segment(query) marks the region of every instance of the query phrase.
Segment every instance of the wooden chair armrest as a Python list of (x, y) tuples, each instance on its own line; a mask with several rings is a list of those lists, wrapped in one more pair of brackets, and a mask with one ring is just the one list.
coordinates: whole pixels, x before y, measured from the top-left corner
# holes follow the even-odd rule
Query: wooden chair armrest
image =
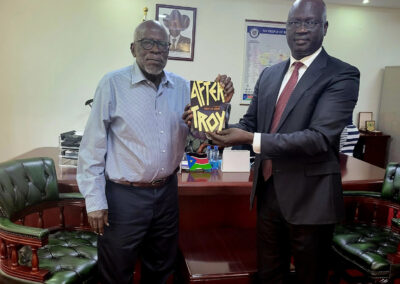
[(45, 229), (25, 226), (16, 224), (12, 222), (7, 218), (3, 217), (0, 217), (0, 237), (7, 241), (18, 243), (24, 245), (28, 245), (41, 246), (47, 243), (47, 239), (49, 234), (49, 230)]
[[(42, 281), (50, 271), (43, 269), (39, 269), (38, 248), (48, 244), (48, 240), (49, 230), (45, 229), (19, 225), (12, 222), (7, 218), (3, 217), (0, 217), (0, 248), (1, 268), (5, 273), (15, 277), (37, 281)], [(18, 264), (18, 249), (25, 245), (30, 246), (32, 252), (31, 263), (31, 267)]]

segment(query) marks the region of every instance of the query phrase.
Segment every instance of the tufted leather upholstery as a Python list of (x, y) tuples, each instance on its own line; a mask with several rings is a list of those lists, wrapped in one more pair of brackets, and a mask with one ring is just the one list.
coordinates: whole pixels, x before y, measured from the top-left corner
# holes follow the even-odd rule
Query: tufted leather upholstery
[[(373, 277), (388, 277), (390, 273), (391, 264), (387, 257), (388, 254), (396, 253), (398, 244), (400, 243), (400, 236), (390, 230), (371, 226), (367, 224), (362, 224), (358, 225), (340, 225), (336, 227), (335, 234), (333, 241), (337, 252), (350, 261), (358, 268), (366, 272)], [(398, 270), (400, 266), (396, 265), (396, 270)]]
[(381, 194), (362, 192), (344, 192), (346, 208), (346, 221), (342, 224), (336, 226), (333, 241), (333, 250), (336, 255), (345, 266), (355, 268), (362, 272), (366, 278), (372, 279), (375, 281), (390, 281), (395, 278), (400, 276), (400, 261), (398, 248), (400, 243), (399, 224), (400, 224), (398, 216), (400, 212), (399, 195), (400, 185), (400, 164), (390, 163), (387, 167)]
[(382, 198), (388, 199), (391, 200), (400, 201), (400, 164), (394, 163), (389, 163), (387, 167), (383, 185), (382, 190)]
[[(0, 164), (0, 239), (2, 247), (1, 262), (1, 268), (3, 273), (17, 278), (21, 277), (23, 283), (28, 280), (49, 283), (96, 283), (97, 259), (97, 236), (92, 232), (80, 230), (76, 231), (66, 230), (63, 217), (59, 228), (52, 229), (29, 227), (14, 222), (22, 216), (21, 211), (31, 213), (37, 208), (39, 212), (50, 205), (61, 206), (79, 206), (84, 212), (84, 201), (82, 196), (76, 193), (66, 194), (58, 194), (56, 173), (53, 161), (49, 158), (36, 158), (31, 159), (12, 161)], [(35, 261), (39, 273), (32, 272)], [(80, 229), (88, 229), (87, 226)], [(41, 274), (42, 280), (37, 274)], [(59, 211), (61, 216), (63, 211)], [(38, 260), (37, 266), (36, 255)]]
[(15, 213), (29, 206), (45, 201), (58, 199), (58, 192), (56, 175), (54, 163), (51, 159), (47, 158), (33, 159), (27, 159), (2, 163), (0, 169), (0, 214), (5, 217), (9, 218)]
[[(51, 274), (51, 278), (44, 282), (49, 284), (52, 283), (56, 284), (61, 283), (84, 283), (94, 279), (92, 273), (96, 270), (97, 258), (97, 236), (89, 232), (75, 232), (59, 231), (49, 236), (49, 244), (40, 248), (38, 252), (40, 268), (49, 270)], [(28, 246), (19, 250), (19, 264), (30, 266), (30, 258), (31, 252)]]

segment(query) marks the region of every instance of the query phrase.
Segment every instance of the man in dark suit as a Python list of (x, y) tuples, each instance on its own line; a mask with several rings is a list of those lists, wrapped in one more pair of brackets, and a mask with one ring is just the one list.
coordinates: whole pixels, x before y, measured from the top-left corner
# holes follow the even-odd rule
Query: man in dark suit
[(328, 28), (325, 3), (320, 0), (297, 0), (289, 11), (287, 23), (287, 41), (291, 51), (291, 59), (265, 69), (261, 74), (255, 87), (253, 99), (245, 116), (231, 128), (210, 135), (215, 143), (225, 146), (241, 144), (252, 144), (256, 155), (254, 174), (254, 182), (251, 194), (251, 207), (256, 194), (258, 215), (257, 228), (258, 272), (261, 283), (288, 283), (290, 256), (294, 257), (296, 271), (297, 283), (326, 283), (328, 267), (327, 262), (334, 226), (344, 215), (339, 158), (338, 150), (340, 134), (352, 113), (358, 98), (359, 82), (359, 71), (354, 67), (328, 55), (322, 47), (322, 42)]

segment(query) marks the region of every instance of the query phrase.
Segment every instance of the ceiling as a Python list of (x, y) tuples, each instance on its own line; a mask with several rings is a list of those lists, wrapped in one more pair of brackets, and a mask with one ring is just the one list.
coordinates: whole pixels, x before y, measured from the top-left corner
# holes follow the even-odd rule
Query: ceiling
[(362, 4), (362, 0), (325, 0), (326, 3), (340, 4), (347, 5), (352, 5), (370, 7), (376, 7), (395, 8), (400, 8), (400, 0), (370, 0), (370, 4)]

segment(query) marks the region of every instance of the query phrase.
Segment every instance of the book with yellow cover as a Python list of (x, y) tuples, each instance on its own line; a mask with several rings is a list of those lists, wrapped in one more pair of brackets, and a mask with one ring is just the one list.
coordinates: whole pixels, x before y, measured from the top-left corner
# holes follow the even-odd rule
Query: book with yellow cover
[(201, 132), (213, 132), (224, 129), (225, 124), (225, 120), (227, 105), (225, 102), (223, 88), (218, 82), (204, 81), (190, 81), (191, 109), (193, 112), (193, 121), (192, 128)]

